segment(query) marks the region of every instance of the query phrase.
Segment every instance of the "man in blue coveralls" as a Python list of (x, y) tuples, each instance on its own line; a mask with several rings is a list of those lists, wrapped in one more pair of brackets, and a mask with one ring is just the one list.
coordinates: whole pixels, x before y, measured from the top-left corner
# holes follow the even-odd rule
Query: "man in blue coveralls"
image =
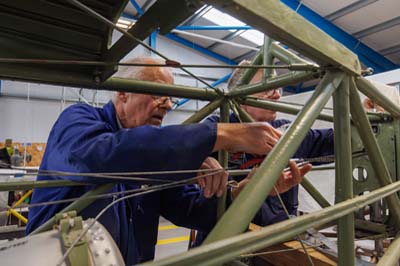
[[(311, 129), (294, 155), (293, 158), (311, 158), (321, 156), (331, 155), (334, 153), (333, 136), (333, 128), (328, 129)], [(265, 226), (288, 219), (288, 217), (277, 195), (270, 195), (266, 199), (262, 206), (254, 218), (252, 222), (258, 225)], [(243, 105), (242, 107), (255, 121), (262, 122), (268, 122), (275, 128), (283, 130), (290, 125), (291, 121), (283, 119), (276, 119), (276, 111)], [(247, 153), (238, 153), (236, 154), (231, 154), (229, 160), (229, 167), (237, 167), (241, 169), (253, 168), (262, 162), (264, 156), (259, 156)], [(279, 195), (286, 206), (289, 215), (296, 215), (298, 207), (298, 184), (289, 190)], [(271, 100), (279, 100), (281, 96), (280, 88), (263, 92), (257, 93), (252, 96), (262, 99)], [(228, 84), (228, 89), (231, 90), (236, 84), (245, 69), (241, 68), (235, 70)], [(244, 176), (237, 176), (233, 177), (237, 182), (242, 182), (242, 186), (232, 193), (234, 194), (240, 192), (241, 188), (248, 182), (251, 177), (252, 172), (248, 177)], [(193, 246), (199, 246), (207, 236), (207, 232), (198, 232)], [(252, 84), (261, 82), (263, 73), (262, 70), (258, 70), (250, 82)], [(205, 120), (205, 123), (213, 122), (214, 123), (219, 122), (219, 117), (215, 116), (211, 116)], [(230, 115), (230, 123), (236, 123), (240, 120), (233, 114)], [(239, 65), (249, 65), (251, 61), (242, 61)]]
[[(208, 156), (213, 152), (223, 149), (233, 152), (245, 152), (253, 154), (265, 154), (269, 152), (280, 137), (280, 133), (266, 123), (232, 124), (208, 123), (160, 127), (165, 115), (172, 105), (169, 97), (118, 92), (113, 100), (100, 109), (84, 104), (76, 104), (63, 111), (51, 130), (40, 170), (54, 170), (66, 172), (87, 173), (188, 170), (203, 168), (220, 168), (218, 162)], [(178, 225), (205, 231), (209, 231), (215, 223), (216, 211), (216, 199), (213, 195), (220, 196), (225, 191), (227, 180), (227, 172), (223, 172), (202, 179), (204, 195), (193, 184), (135, 197), (117, 203), (105, 212), (100, 221), (108, 230), (118, 246), (127, 265), (131, 265), (144, 261), (153, 259), (157, 235), (159, 214)], [(66, 179), (91, 184), (86, 186), (74, 187), (42, 188), (33, 190), (32, 203), (51, 201), (79, 197), (89, 190), (110, 180), (85, 176), (51, 176), (39, 175), (38, 180), (53, 180)], [(170, 84), (174, 84), (171, 69), (159, 67), (131, 67), (119, 73), (121, 77)], [(68, 204), (56, 204), (30, 208), (26, 233), (31, 232), (64, 208)], [(291, 163), (292, 178), (280, 177), (281, 191), (286, 191), (301, 181), (301, 177), (309, 170), (310, 166), (300, 168)], [(79, 214), (85, 218), (94, 217), (113, 200), (108, 198), (96, 201)], [(131, 189), (138, 188), (146, 182), (121, 181), (113, 186), (110, 192), (121, 192)], [(137, 58), (128, 63), (159, 64), (164, 62), (151, 58)], [(191, 174), (180, 174), (173, 177), (169, 175), (156, 177), (179, 180), (191, 177)]]

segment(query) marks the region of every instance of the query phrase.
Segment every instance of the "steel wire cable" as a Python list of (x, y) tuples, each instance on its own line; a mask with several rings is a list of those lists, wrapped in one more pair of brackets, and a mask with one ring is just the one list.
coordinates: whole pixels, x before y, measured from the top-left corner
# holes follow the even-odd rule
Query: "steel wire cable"
[[(135, 41), (162, 58), (168, 62), (174, 62), (176, 61), (171, 60), (167, 57), (161, 53), (154, 49), (149, 45), (145, 43), (127, 31), (119, 27), (114, 23), (95, 11), (89, 7), (76, 0), (66, 0), (66, 1), (75, 6), (83, 10), (89, 14), (90, 15), (112, 27), (114, 29), (120, 32), (124, 35), (130, 39)], [(180, 67), (180, 69), (192, 77), (205, 85), (210, 88), (216, 91), (217, 93), (222, 94), (221, 90), (213, 86), (184, 68)], [(179, 64), (181, 63), (175, 62), (178, 63)]]
[[(81, 231), (81, 232), (75, 239), (71, 244), (70, 246), (63, 255), (63, 256), (60, 260), (56, 265), (59, 266), (63, 264), (70, 253), (76, 245), (85, 235), (101, 216), (110, 208), (115, 204), (126, 199), (127, 199), (138, 196), (162, 190), (163, 189), (167, 189), (166, 186), (168, 185), (159, 185), (158, 188), (151, 187), (149, 190), (140, 192), (135, 194), (127, 195), (115, 200), (107, 205), (107, 206), (100, 211), (89, 225)], [(171, 183), (168, 188), (171, 188), (183, 185), (180, 180), (179, 182), (175, 182), (175, 184)], [(222, 169), (218, 171), (219, 172), (225, 171)], [(200, 176), (193, 178), (194, 179), (200, 178), (198, 177)], [(211, 174), (205, 174), (208, 175), (213, 175)], [(212, 174), (218, 173), (216, 172)], [(164, 188), (160, 189), (160, 187)]]
[[(193, 182), (200, 178), (210, 176), (225, 171), (225, 169), (213, 169), (213, 171), (211, 172), (186, 179), (172, 182), (165, 184), (149, 186), (127, 190), (125, 191), (113, 192), (96, 195), (89, 196), (82, 198), (83, 197), (78, 197), (66, 199), (50, 201), (35, 203), (29, 204), (19, 207), (14, 208), (16, 209), (20, 209), (28, 207), (34, 207), (52, 205), (56, 204), (67, 203), (75, 201), (80, 201), (90, 199), (102, 199), (106, 198), (113, 197), (125, 194), (139, 193), (151, 190), (152, 191), (160, 191), (160, 190), (172, 188), (184, 185), (193, 184)], [(233, 184), (227, 184), (230, 185), (235, 185)]]
[[(222, 64), (218, 65), (210, 64), (182, 64), (178, 62), (174, 61), (168, 61), (164, 64), (154, 63), (136, 63), (114, 62), (93, 61), (83, 60), (63, 60), (41, 59), (17, 58), (8, 58), (0, 57), (0, 63), (27, 64), (25, 63), (34, 64), (67, 65), (99, 66), (124, 66), (147, 67), (158, 67), (181, 68), (207, 68), (248, 69), (287, 69), (291, 70), (293, 68), (299, 69), (300, 68), (308, 69), (316, 66), (313, 65), (306, 65), (308, 64), (300, 65), (294, 65), (290, 64), (284, 65), (234, 65)], [(300, 105), (302, 104), (289, 103), (287, 104)]]
[[(304, 247), (300, 247), (298, 248), (292, 248), (276, 250), (263, 252), (253, 253), (251, 253), (240, 255), (240, 258), (249, 258), (257, 256), (273, 254), (278, 253), (288, 252), (293, 251), (302, 250), (303, 248)], [(325, 245), (323, 244), (320, 244), (316, 245), (310, 245), (305, 249), (311, 249), (315, 248), (322, 247)]]
[[(280, 195), (278, 190), (277, 189), (275, 185), (274, 186), (274, 190), (282, 207), (283, 208), (286, 215), (289, 220), (292, 219), (291, 215), (290, 215), (286, 206)], [(297, 235), (297, 239), (299, 242), (306, 255), (308, 260), (309, 260), (310, 264), (310, 265), (314, 266), (314, 264), (303, 242), (300, 237), (300, 235)]]

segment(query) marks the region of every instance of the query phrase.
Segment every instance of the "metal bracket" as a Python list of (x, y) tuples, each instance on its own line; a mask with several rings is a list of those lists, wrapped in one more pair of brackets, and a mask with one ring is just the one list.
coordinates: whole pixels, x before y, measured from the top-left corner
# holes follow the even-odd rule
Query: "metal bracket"
[[(74, 240), (79, 236), (83, 229), (83, 220), (81, 216), (77, 216), (76, 211), (72, 211), (65, 213), (60, 213), (56, 214), (55, 219), (56, 223), (61, 234), (61, 237), (64, 249), (70, 248)], [(87, 243), (85, 239), (80, 239), (76, 244), (68, 256), (67, 264), (71, 266), (80, 265), (89, 265), (88, 247)]]

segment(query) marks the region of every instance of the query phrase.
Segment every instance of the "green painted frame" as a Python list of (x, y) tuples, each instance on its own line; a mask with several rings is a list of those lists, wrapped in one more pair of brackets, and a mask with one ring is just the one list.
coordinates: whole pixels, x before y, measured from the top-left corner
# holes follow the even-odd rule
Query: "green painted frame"
[[(260, 85), (247, 85), (255, 71), (250, 69), (246, 71), (237, 89), (229, 93), (185, 86), (169, 85), (115, 78), (108, 78), (116, 69), (83, 68), (82, 72), (76, 71), (71, 75), (62, 75), (62, 73), (72, 73), (70, 69), (49, 69), (27, 64), (10, 67), (0, 63), (0, 77), (4, 79), (13, 79), (67, 86), (77, 86), (102, 90), (119, 90), (131, 92), (165, 95), (211, 101), (212, 102), (184, 123), (198, 122), (217, 108), (221, 108), (222, 121), (227, 121), (229, 102), (246, 122), (251, 119), (240, 107), (240, 103), (297, 114), (297, 118), (260, 167), (247, 186), (224, 214), (222, 204), (219, 210), (220, 219), (202, 247), (192, 250), (185, 254), (145, 264), (146, 265), (214, 265), (234, 260), (243, 252), (253, 251), (287, 239), (305, 231), (309, 227), (322, 225), (332, 221), (339, 220), (339, 265), (354, 265), (354, 257), (347, 249), (353, 250), (351, 244), (344, 244), (354, 238), (354, 218), (352, 214), (355, 210), (387, 196), (388, 205), (396, 227), (400, 228), (400, 201), (396, 192), (400, 190), (399, 182), (393, 183), (379, 147), (372, 132), (369, 120), (380, 120), (379, 116), (367, 116), (364, 112), (357, 92), (357, 88), (385, 108), (397, 122), (400, 115), (400, 107), (393, 104), (370, 83), (360, 76), (361, 70), (359, 61), (355, 55), (277, 0), (221, 0), (213, 1), (179, 0), (177, 7), (178, 19), (162, 15), (161, 25), (151, 21), (157, 16), (161, 15), (157, 8), (166, 4), (166, 0), (159, 0), (148, 16), (138, 20), (138, 26), (131, 30), (143, 40), (155, 27), (167, 24), (166, 29), (171, 28), (190, 15), (204, 2), (212, 4), (223, 11), (231, 14), (312, 59), (320, 65), (320, 71), (296, 71), (277, 77), (270, 77), (269, 72), (265, 71), (264, 82)], [(335, 126), (346, 129), (335, 137), (335, 147), (340, 149), (336, 161), (343, 166), (335, 173), (338, 181), (337, 196), (340, 202), (320, 211), (270, 226), (259, 232), (242, 234), (273, 186), (279, 174), (286, 165), (316, 118), (334, 122)], [(376, 172), (382, 173), (379, 180), (382, 187), (366, 195), (353, 197), (352, 192), (351, 157), (349, 153), (350, 123), (354, 123), (359, 131), (365, 132), (361, 137)], [(273, 104), (253, 99), (250, 94), (314, 78), (323, 74), (323, 78), (311, 98), (302, 109), (277, 103)], [(272, 62), (272, 57), (291, 63), (309, 63), (267, 39), (265, 48), (258, 54), (253, 63)], [(117, 42), (121, 48), (116, 46), (108, 51), (103, 51), (100, 58), (106, 62), (121, 58), (137, 45), (124, 36)], [(334, 112), (336, 116), (321, 114), (322, 109), (333, 94), (335, 99)], [(93, 201), (89, 199), (71, 204), (67, 209), (82, 210)], [(58, 59), (58, 53), (41, 53), (32, 58)], [(90, 193), (98, 194), (108, 190), (112, 184), (105, 184)], [(221, 164), (226, 165), (227, 152), (220, 152)], [(23, 44), (14, 38), (9, 44), (14, 43), (17, 50), (21, 49)], [(24, 58), (24, 53), (4, 54), (9, 57)], [(395, 241), (393, 249), (399, 254), (398, 241)], [(121, 1), (118, 9), (119, 13), (127, 1)], [(32, 49), (45, 43), (42, 41), (31, 45)], [(37, 231), (48, 230), (51, 220), (46, 226)], [(38, 183), (24, 185), (32, 188), (37, 187)], [(46, 182), (46, 186), (61, 184)], [(69, 60), (69, 53), (62, 51)], [(327, 202), (320, 198), (321, 205)], [(99, 58), (84, 57), (90, 60)]]

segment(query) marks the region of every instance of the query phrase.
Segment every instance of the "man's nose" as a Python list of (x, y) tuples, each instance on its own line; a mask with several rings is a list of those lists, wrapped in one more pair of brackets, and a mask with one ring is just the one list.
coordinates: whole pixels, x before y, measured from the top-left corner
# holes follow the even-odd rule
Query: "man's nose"
[(170, 97), (166, 97), (163, 101), (160, 107), (165, 109), (167, 110), (171, 110), (173, 105), (173, 104)]
[(280, 90), (279, 89), (275, 89), (273, 92), (273, 94), (268, 98), (275, 100), (279, 100), (281, 96)]

